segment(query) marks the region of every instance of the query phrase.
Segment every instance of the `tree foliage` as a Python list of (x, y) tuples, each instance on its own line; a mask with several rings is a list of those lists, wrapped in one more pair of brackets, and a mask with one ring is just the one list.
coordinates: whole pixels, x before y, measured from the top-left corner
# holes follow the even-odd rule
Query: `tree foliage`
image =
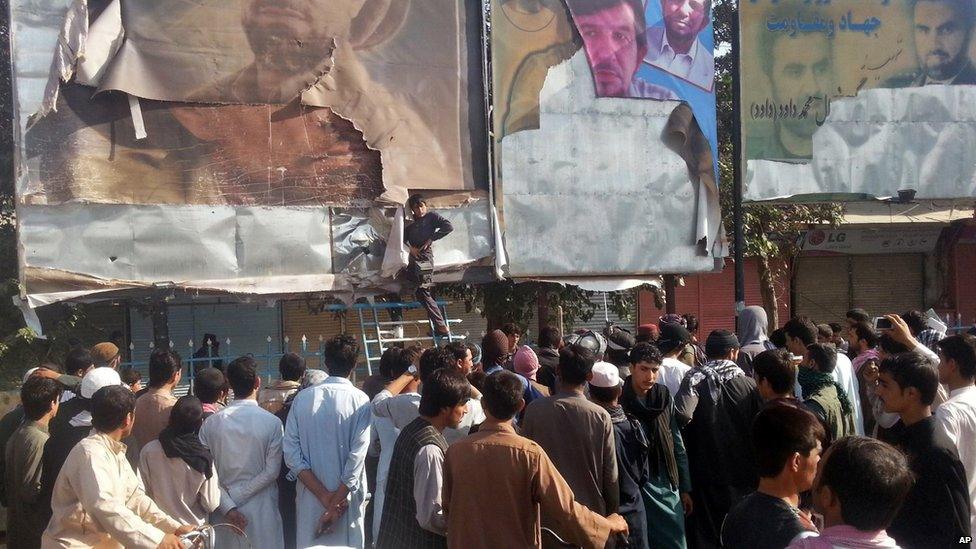
[[(547, 322), (557, 322), (557, 309), (562, 306), (562, 320), (567, 330), (580, 321), (586, 322), (602, 312), (602, 305), (593, 303), (591, 299), (597, 292), (584, 290), (576, 286), (541, 282), (531, 282), (515, 283), (509, 279), (485, 284), (452, 284), (443, 286), (439, 291), (441, 296), (463, 302), (468, 312), (475, 310), (488, 320), (490, 329), (507, 322), (512, 322), (524, 329), (531, 329), (532, 322), (538, 321), (537, 314), (541, 298), (548, 307), (549, 315)], [(607, 293), (607, 308), (609, 312), (621, 318), (630, 320), (630, 312), (636, 307), (638, 289)]]

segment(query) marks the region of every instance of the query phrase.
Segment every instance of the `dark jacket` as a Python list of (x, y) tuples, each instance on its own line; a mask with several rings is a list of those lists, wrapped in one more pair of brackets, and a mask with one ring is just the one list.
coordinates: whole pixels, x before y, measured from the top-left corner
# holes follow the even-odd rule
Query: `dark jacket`
[(405, 427), (398, 436), (394, 445), (387, 485), (381, 524), (375, 547), (379, 549), (390, 548), (447, 549), (447, 538), (422, 528), (416, 519), (417, 511), (414, 495), (414, 462), (421, 448), (428, 445), (435, 445), (446, 453), (448, 446), (442, 434), (426, 420), (418, 417)]
[(550, 388), (550, 394), (556, 393), (556, 370), (559, 360), (559, 355), (557, 350), (547, 347), (540, 347), (536, 352), (540, 367), (536, 374), (537, 382)]
[(648, 480), (648, 462), (649, 442), (638, 419), (628, 414), (619, 406), (616, 410), (609, 410), (613, 425), (617, 459), (620, 499), (618, 512), (623, 516), (629, 527), (628, 541), (631, 548), (648, 547), (646, 513), (641, 488)]
[[(285, 549), (296, 549), (297, 509), (296, 511), (297, 481), (287, 478), (290, 470), (283, 459), (277, 481), (278, 491), (279, 511), (282, 521), (283, 527), (284, 545)], [(295, 396), (299, 393), (295, 392), (287, 398), (284, 404), (275, 414), (285, 427)]]
[(70, 428), (70, 420), (82, 412), (91, 410), (91, 400), (77, 396), (60, 404), (58, 412), (51, 420), (49, 426), (49, 431), (53, 439), (59, 432)]
[[(449, 221), (439, 214), (435, 212), (430, 211), (420, 219), (414, 220), (411, 224), (406, 226), (404, 230), (404, 242), (409, 245), (415, 247), (421, 247), (428, 241), (433, 242), (445, 237), (453, 231), (453, 226)], [(430, 248), (421, 251), (420, 256), (417, 260), (429, 260), (433, 257)]]
[(887, 531), (902, 547), (913, 549), (955, 547), (961, 538), (970, 536), (970, 504), (966, 473), (955, 446), (937, 427), (935, 417), (930, 417), (910, 426), (905, 426), (900, 420), (896, 426), (893, 443), (906, 455), (916, 480), (903, 505)]
[[(886, 88), (897, 88), (920, 87), (925, 85), (926, 73), (922, 70), (903, 73), (887, 79), (881, 87)], [(961, 70), (951, 82), (951, 85), (972, 85), (976, 84), (976, 68), (970, 60)]]

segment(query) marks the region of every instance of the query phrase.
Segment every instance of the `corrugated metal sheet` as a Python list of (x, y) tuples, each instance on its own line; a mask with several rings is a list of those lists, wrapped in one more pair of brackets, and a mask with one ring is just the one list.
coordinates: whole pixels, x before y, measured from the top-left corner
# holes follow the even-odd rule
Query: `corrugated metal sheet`
[(920, 254), (898, 254), (892, 255), (852, 256), (852, 282), (854, 306), (861, 307), (873, 316), (889, 313), (900, 313), (913, 309), (924, 310), (924, 256)]
[(852, 307), (850, 303), (849, 268), (850, 256), (823, 256), (819, 257), (799, 257), (796, 268), (795, 301), (797, 315), (805, 315), (817, 322), (831, 322), (844, 320), (846, 311)]
[[(612, 303), (608, 292), (596, 292), (589, 300), (596, 308), (594, 315), (589, 321), (578, 321), (573, 327), (573, 329), (588, 329), (600, 332), (605, 328), (607, 320), (635, 333), (636, 329), (637, 309), (636, 300), (629, 311), (628, 318), (622, 318), (613, 311), (612, 307)], [(606, 293), (606, 310), (605, 312), (604, 297)]]

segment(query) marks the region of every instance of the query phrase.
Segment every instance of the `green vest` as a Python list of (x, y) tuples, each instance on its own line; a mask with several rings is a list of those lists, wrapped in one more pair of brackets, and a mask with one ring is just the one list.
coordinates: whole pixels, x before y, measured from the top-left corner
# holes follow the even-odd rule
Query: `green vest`
[(852, 413), (845, 414), (843, 413), (836, 386), (832, 385), (828, 385), (815, 393), (807, 399), (816, 403), (825, 411), (827, 426), (829, 430), (830, 440), (835, 441), (843, 437), (855, 435), (855, 430), (853, 417)]

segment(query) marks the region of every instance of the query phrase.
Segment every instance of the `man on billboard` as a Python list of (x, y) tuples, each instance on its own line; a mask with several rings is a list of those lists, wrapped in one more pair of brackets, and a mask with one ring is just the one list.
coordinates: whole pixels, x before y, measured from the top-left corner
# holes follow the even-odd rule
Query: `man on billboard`
[(812, 154), (812, 138), (818, 127), (817, 118), (823, 119), (823, 105), (832, 88), (833, 76), (832, 48), (829, 40), (823, 33), (799, 34), (792, 37), (785, 33), (762, 32), (759, 39), (762, 67), (770, 82), (771, 98), (771, 108), (777, 115), (767, 117), (773, 119), (773, 132), (765, 139), (756, 139), (748, 157), (775, 160), (792, 160), (809, 159)]
[[(347, 40), (355, 47), (383, 42), (398, 31), (406, 11), (384, 0), (369, 0), (365, 2), (323, 2), (319, 0), (241, 0), (241, 24), (254, 58), (253, 62), (233, 75), (197, 91), (194, 98), (206, 102), (217, 100), (221, 102), (273, 104), (287, 104), (327, 69), (327, 63), (333, 53), (333, 38), (349, 33)], [(364, 26), (374, 32), (359, 31)]]
[[(333, 52), (331, 36), (342, 35), (347, 27), (353, 46), (379, 44), (398, 32), (405, 13), (385, 0), (334, 3), (323, 7), (321, 0), (240, 0), (240, 22), (255, 60), (234, 74), (203, 86), (190, 94), (189, 100), (202, 103), (217, 101), (222, 104), (206, 105), (141, 101), (148, 137), (138, 141), (128, 126), (129, 110), (124, 94), (101, 94), (92, 99), (89, 87), (65, 83), (62, 96), (75, 101), (63, 112), (52, 113), (28, 138), (29, 156), (41, 156), (40, 174), (49, 202), (83, 199), (98, 202), (131, 203), (191, 203), (266, 205), (344, 204), (354, 200), (373, 200), (384, 191), (380, 153), (368, 147), (356, 125), (329, 109), (300, 103), (296, 98), (313, 80)], [(385, 96), (387, 108), (369, 120), (379, 129), (408, 126), (435, 158), (445, 157), (439, 141), (410, 106)], [(369, 75), (356, 59), (344, 59), (345, 76), (374, 93), (388, 94), (372, 84)], [(132, 179), (145, 183), (131, 186)]]
[(647, 29), (647, 39), (648, 51), (644, 60), (652, 65), (708, 91), (713, 90), (714, 72), (714, 56), (699, 39), (699, 34), (709, 25), (712, 0), (661, 0), (663, 21)]
[(648, 50), (644, 9), (641, 0), (571, 0), (569, 4), (573, 19), (583, 40), (585, 52), (594, 77), (597, 97), (613, 97), (644, 98), (662, 100), (670, 99), (677, 100), (677, 96), (668, 89), (649, 83), (635, 76)]
[(915, 87), (935, 84), (952, 85), (976, 85), (976, 68), (969, 56), (970, 44), (976, 19), (973, 0), (914, 0), (912, 9), (915, 50), (920, 68), (915, 72), (895, 77), (887, 83), (887, 87)]

